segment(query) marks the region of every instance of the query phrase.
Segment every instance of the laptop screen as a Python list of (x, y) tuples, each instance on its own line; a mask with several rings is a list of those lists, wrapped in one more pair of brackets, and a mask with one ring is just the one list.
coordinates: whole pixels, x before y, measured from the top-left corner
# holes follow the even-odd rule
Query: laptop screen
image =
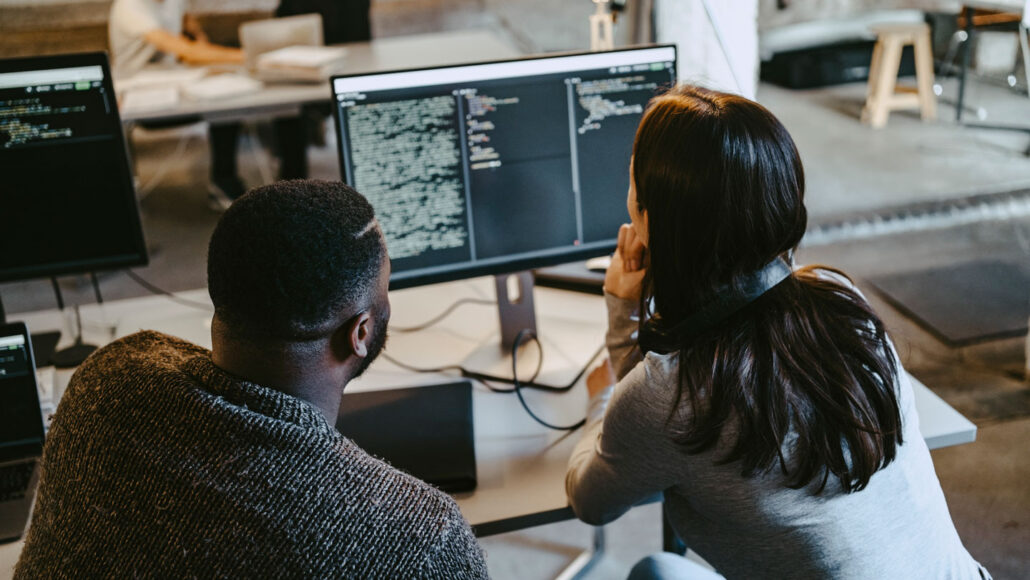
[(2, 333), (0, 337), (0, 461), (5, 461), (40, 455), (42, 449), (44, 430), (37, 390), (34, 366), (29, 355), (29, 349), (24, 335), (20, 333), (16, 334)]

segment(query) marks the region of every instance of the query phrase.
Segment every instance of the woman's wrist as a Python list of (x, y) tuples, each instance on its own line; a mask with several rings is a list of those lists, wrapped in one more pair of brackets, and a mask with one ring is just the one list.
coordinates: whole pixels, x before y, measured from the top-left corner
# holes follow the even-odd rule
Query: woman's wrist
[(588, 401), (586, 417), (588, 424), (603, 420), (604, 414), (608, 404), (614, 392), (615, 385), (613, 384), (591, 395)]

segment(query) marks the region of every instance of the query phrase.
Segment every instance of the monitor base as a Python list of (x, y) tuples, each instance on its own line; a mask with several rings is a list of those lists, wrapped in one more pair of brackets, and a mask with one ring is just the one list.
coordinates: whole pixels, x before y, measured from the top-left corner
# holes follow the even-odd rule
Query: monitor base
[(75, 367), (82, 363), (91, 354), (99, 347), (79, 342), (71, 346), (53, 353), (49, 360), (56, 368), (70, 368)]

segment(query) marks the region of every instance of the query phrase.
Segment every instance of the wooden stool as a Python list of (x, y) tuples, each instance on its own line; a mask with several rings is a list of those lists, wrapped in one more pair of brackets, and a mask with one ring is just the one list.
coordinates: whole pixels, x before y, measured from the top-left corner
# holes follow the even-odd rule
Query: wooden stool
[[(871, 27), (878, 38), (874, 51), (870, 68), (867, 99), (862, 114), (862, 122), (871, 124), (875, 129), (884, 127), (892, 110), (919, 108), (923, 121), (936, 119), (936, 98), (933, 92), (934, 74), (929, 25), (923, 23), (905, 24), (882, 24)], [(903, 47), (907, 45), (914, 45), (917, 82), (917, 88), (896, 87)]]

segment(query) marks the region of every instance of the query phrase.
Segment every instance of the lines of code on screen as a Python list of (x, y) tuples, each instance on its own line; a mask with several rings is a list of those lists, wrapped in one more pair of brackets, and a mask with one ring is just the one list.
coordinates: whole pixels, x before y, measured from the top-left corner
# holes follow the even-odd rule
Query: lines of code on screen
[(128, 178), (124, 147), (119, 138), (120, 128), (112, 99), (99, 80), (13, 87), (0, 90), (0, 172), (4, 177), (0, 192), (0, 212), (6, 237), (17, 242), (19, 250), (0, 253), (0, 279), (18, 279), (63, 272), (99, 269), (105, 264), (122, 260), (138, 251), (138, 220), (133, 193)]
[(429, 259), (469, 259), (468, 233), (460, 140), (456, 123), (456, 102), (451, 95), (357, 105), (347, 109), (351, 154), (354, 171), (352, 185), (367, 196), (375, 209), (387, 242), (389, 253), (396, 267), (417, 267)]
[(414, 278), (484, 265), (554, 263), (563, 255), (611, 249), (620, 225), (628, 221), (626, 201), (629, 163), (635, 131), (648, 101), (675, 82), (673, 59), (620, 66), (516, 75), (508, 77), (498, 72), (424, 85), (425, 75), (409, 86), (400, 81), (385, 81), (372, 90), (360, 90), (361, 82), (340, 82), (338, 93), (341, 162), (346, 180), (372, 202), (384, 231), (395, 274), (409, 273)]
[[(66, 88), (59, 84), (45, 92), (27, 92), (23, 89), (0, 91), (0, 146), (7, 148), (30, 145), (44, 145), (51, 141), (93, 137), (103, 132), (105, 109), (103, 94), (90, 86), (76, 90), (70, 82)], [(95, 114), (98, 108), (100, 115)]]
[(572, 81), (575, 119), (578, 166), (578, 185), (584, 199), (591, 200), (583, 205), (583, 237), (585, 242), (609, 239), (629, 217), (624, 209), (627, 190), (629, 185), (628, 166), (636, 129), (648, 101), (670, 82), (668, 72), (663, 69), (595, 78), (581, 77)]
[(540, 83), (517, 81), (490, 83), (460, 91), (464, 103), (466, 129), (469, 139), (468, 153), (475, 259), (488, 259), (574, 246), (579, 240), (573, 185), (571, 155), (564, 84), (558, 82)]

